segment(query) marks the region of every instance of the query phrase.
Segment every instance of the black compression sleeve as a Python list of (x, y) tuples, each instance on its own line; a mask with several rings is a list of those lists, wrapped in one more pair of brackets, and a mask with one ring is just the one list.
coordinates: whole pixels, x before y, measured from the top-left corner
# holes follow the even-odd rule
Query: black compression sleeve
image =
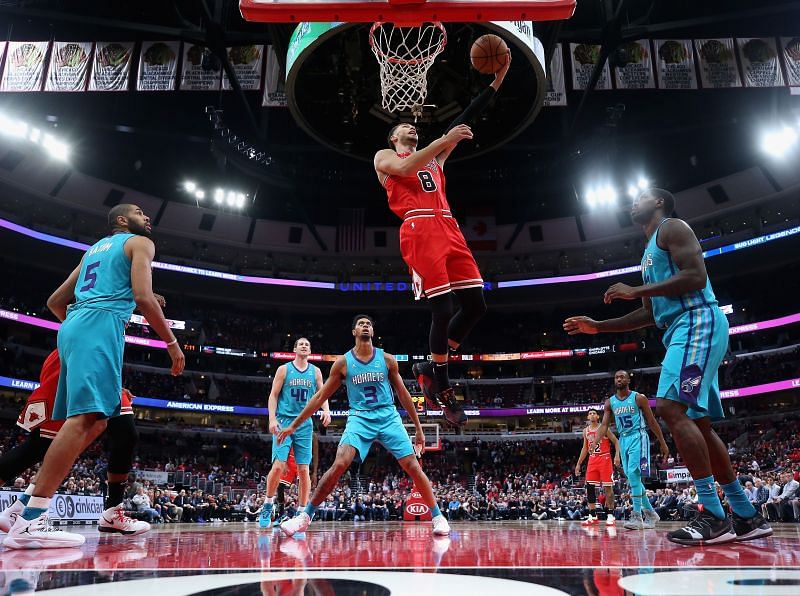
[(481, 113), (487, 106), (496, 93), (495, 89), (489, 86), (475, 98), (463, 112), (449, 125), (444, 134), (445, 134), (458, 125), (467, 123)]

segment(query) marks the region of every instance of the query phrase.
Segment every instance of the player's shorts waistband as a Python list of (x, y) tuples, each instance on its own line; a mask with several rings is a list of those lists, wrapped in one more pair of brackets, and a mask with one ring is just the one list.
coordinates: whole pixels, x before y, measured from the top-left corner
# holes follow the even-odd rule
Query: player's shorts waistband
[(403, 220), (406, 221), (410, 219), (428, 217), (434, 217), (438, 216), (448, 218), (452, 218), (453, 216), (450, 210), (436, 209), (414, 209), (406, 212), (403, 217)]

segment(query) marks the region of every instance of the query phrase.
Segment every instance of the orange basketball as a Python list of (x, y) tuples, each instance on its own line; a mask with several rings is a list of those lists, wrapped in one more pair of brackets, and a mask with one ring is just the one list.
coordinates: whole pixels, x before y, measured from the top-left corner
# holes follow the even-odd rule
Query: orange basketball
[(507, 62), (509, 49), (503, 39), (496, 35), (492, 34), (487, 34), (478, 38), (471, 47), (470, 56), (472, 65), (475, 69), (484, 74), (493, 74), (500, 70)]

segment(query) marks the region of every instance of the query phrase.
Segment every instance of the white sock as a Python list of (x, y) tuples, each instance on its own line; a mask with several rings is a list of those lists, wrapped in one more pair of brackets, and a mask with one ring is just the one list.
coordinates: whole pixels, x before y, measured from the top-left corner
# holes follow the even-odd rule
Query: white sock
[(265, 497), (265, 504), (274, 504), (274, 499), (275, 499), (274, 495), (273, 497), (266, 496), (268, 497)]
[(35, 488), (35, 484), (31, 482), (24, 492), (24, 494), (31, 496), (33, 495)]
[(50, 498), (32, 496), (28, 503), (26, 507), (32, 508), (45, 509), (45, 510), (49, 509), (50, 502)]

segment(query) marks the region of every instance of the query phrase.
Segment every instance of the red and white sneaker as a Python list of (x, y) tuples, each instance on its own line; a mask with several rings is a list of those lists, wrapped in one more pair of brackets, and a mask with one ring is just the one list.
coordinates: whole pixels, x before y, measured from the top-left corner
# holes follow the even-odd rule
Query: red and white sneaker
[(0, 513), (0, 532), (8, 533), (16, 521), (17, 517), (23, 512), (25, 505), (18, 499), (17, 499)]
[(309, 515), (304, 511), (302, 511), (294, 517), (289, 519), (281, 524), (280, 528), (284, 534), (290, 537), (299, 532), (305, 532), (311, 522)]
[(582, 521), (581, 524), (583, 526), (591, 526), (596, 525), (600, 522), (598, 518), (591, 515), (587, 518), (587, 519)]
[(608, 513), (605, 522), (606, 526), (616, 526), (616, 521), (615, 517), (612, 513)]
[(151, 526), (148, 522), (135, 520), (125, 515), (123, 506), (119, 505), (108, 509), (100, 516), (98, 531), (106, 533), (116, 533), (124, 535), (137, 535), (142, 534), (150, 530)]

